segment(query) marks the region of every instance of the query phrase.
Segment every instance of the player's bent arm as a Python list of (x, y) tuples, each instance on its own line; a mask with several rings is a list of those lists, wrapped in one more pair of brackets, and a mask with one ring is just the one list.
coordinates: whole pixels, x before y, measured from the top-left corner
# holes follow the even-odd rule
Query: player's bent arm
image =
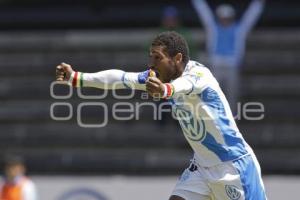
[(193, 94), (199, 94), (206, 88), (207, 88), (209, 83), (212, 83), (212, 80), (214, 80), (213, 76), (209, 70), (205, 68), (204, 68), (200, 70), (198, 68), (194, 68), (188, 73), (176, 79), (170, 83), (165, 84), (170, 86), (168, 87), (171, 88), (171, 95), (166, 97), (169, 98), (173, 96), (173, 95), (180, 94), (186, 95)]
[(177, 94), (181, 94), (188, 95), (194, 93), (199, 94), (206, 88), (207, 84), (206, 78), (204, 77), (200, 77), (200, 75), (188, 74), (186, 75), (181, 77), (175, 80), (171, 83), (170, 84), (172, 85), (173, 89), (174, 90), (173, 95)]
[(164, 87), (162, 98), (168, 99), (173, 97), (175, 95), (188, 95), (194, 93), (201, 93), (201, 90), (202, 92), (205, 85), (204, 83), (202, 88), (199, 84), (197, 84), (193, 77), (192, 77), (188, 75), (178, 78), (171, 83), (167, 83), (163, 84), (163, 89)]
[(74, 87), (92, 87), (104, 89), (124, 89), (128, 88), (140, 90), (145, 90), (144, 78), (145, 79), (146, 79), (148, 74), (145, 72), (140, 73), (126, 72), (125, 72), (121, 70), (114, 69), (110, 70), (107, 70), (94, 73), (73, 72), (70, 77), (69, 81), (67, 82)]
[(183, 94), (185, 95), (190, 94), (193, 89), (194, 85), (192, 82), (187, 79), (183, 77), (181, 77), (175, 80), (171, 83), (170, 84), (170, 85), (172, 89), (173, 90), (171, 94), (172, 94), (172, 96), (176, 94)]

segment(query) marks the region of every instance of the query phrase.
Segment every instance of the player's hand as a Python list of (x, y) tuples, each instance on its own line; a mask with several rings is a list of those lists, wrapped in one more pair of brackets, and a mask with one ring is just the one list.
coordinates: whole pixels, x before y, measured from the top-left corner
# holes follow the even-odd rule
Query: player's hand
[(138, 82), (141, 84), (145, 84), (148, 78), (149, 77), (153, 77), (157, 76), (156, 72), (154, 70), (150, 69), (147, 70), (138, 74)]
[(146, 82), (146, 91), (153, 97), (157, 97), (162, 98), (164, 94), (164, 85), (158, 78), (154, 77), (149, 77)]
[(56, 81), (62, 82), (67, 81), (69, 80), (71, 75), (73, 71), (73, 70), (71, 66), (71, 65), (64, 63), (62, 63), (56, 67)]

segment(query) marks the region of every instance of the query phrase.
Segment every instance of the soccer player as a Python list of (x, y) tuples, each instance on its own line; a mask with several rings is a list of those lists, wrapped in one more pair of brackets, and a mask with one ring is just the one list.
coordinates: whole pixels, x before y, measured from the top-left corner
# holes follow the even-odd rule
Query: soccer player
[(67, 81), (75, 87), (93, 87), (105, 89), (113, 89), (130, 88), (134, 89), (145, 90), (152, 96), (166, 98), (172, 106), (172, 111), (177, 118), (182, 129), (184, 135), (194, 152), (194, 156), (189, 166), (183, 173), (173, 191), (169, 200), (207, 200), (211, 199), (222, 200), (239, 200), (243, 199), (248, 200), (265, 200), (266, 198), (259, 165), (257, 160), (250, 146), (246, 143), (238, 129), (234, 120), (228, 103), (218, 83), (210, 71), (200, 63), (190, 60), (188, 46), (184, 38), (176, 32), (164, 32), (155, 37), (151, 45), (150, 52), (150, 68), (156, 72), (156, 77), (148, 70), (140, 73), (126, 72), (114, 69), (92, 73), (75, 72), (70, 65), (63, 63), (56, 67), (56, 80), (60, 82)]

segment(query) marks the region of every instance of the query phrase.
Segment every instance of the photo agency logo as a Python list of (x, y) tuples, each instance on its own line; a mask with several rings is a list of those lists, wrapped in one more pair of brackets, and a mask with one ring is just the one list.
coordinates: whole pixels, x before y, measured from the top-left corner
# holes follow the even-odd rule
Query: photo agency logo
[[(161, 120), (166, 113), (170, 114), (173, 118), (184, 124), (191, 122), (195, 118), (201, 118), (201, 121), (210, 120), (214, 120), (221, 117), (225, 117), (230, 111), (229, 106), (224, 105), (224, 101), (221, 101), (220, 98), (216, 92), (212, 90), (201, 94), (191, 94), (189, 97), (189, 101), (186, 101), (186, 94), (178, 94), (171, 99), (163, 101), (160, 100), (158, 96), (152, 97), (146, 92), (138, 93), (134, 90), (128, 90), (126, 94), (117, 92), (117, 89), (120, 88), (120, 83), (116, 83), (112, 85), (103, 86), (103, 88), (109, 88), (110, 92), (107, 90), (103, 90), (99, 89), (98, 95), (88, 95), (83, 93), (82, 88), (78, 88), (74, 89), (65, 82), (65, 83), (53, 81), (50, 86), (50, 96), (55, 100), (50, 107), (50, 118), (56, 121), (67, 121), (72, 119), (75, 117), (77, 122), (80, 127), (91, 128), (100, 128), (106, 126), (110, 119), (120, 121), (139, 120), (145, 109), (150, 110), (152, 119), (155, 120)], [(241, 103), (237, 103), (236, 113), (234, 116), (235, 120), (244, 120), (253, 121), (262, 120), (265, 116), (265, 106), (260, 102), (251, 102)], [(97, 122), (91, 122), (87, 123), (83, 113), (91, 109), (97, 113)], [(75, 96), (74, 91), (80, 100), (79, 104), (72, 103), (71, 99)], [(140, 98), (146, 102), (136, 102), (134, 98)], [(199, 113), (206, 110), (206, 114), (200, 116)], [(61, 94), (61, 90), (65, 91)]]

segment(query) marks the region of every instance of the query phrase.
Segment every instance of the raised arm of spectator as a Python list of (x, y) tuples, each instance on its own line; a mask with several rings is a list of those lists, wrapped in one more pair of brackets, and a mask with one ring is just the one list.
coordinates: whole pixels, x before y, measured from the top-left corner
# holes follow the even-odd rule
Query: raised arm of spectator
[(265, 1), (266, 0), (252, 0), (251, 4), (250, 5), (244, 14), (240, 22), (241, 34), (243, 34), (247, 35), (251, 30), (256, 23), (262, 12), (264, 7)]
[(207, 32), (212, 32), (216, 22), (215, 21), (213, 13), (211, 9), (205, 0), (192, 0), (192, 3), (196, 11), (198, 16), (201, 21)]

